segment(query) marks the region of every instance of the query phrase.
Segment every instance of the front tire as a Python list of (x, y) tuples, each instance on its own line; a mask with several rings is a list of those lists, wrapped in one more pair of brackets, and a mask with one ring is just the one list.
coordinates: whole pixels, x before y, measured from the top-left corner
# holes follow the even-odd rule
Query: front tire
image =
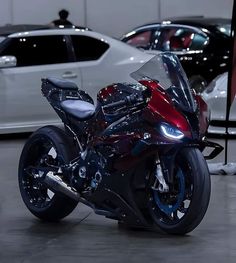
[(57, 221), (67, 216), (74, 210), (78, 203), (79, 202), (73, 200), (62, 194), (50, 191), (38, 178), (39, 172), (30, 172), (35, 170), (41, 171), (39, 167), (44, 168), (48, 168), (48, 165), (52, 167), (58, 167), (70, 161), (75, 157), (73, 153), (73, 147), (68, 137), (63, 130), (53, 126), (46, 126), (33, 133), (24, 146), (20, 159), (18, 173), (19, 187), (22, 198), (25, 204), (32, 214), (43, 220), (50, 221)]
[[(157, 190), (149, 189), (149, 211), (155, 225), (163, 231), (169, 234), (178, 234), (182, 235), (191, 231), (197, 227), (202, 220), (208, 207), (210, 196), (211, 187), (209, 170), (205, 160), (199, 149), (191, 148), (183, 148), (177, 155), (175, 160), (174, 179), (174, 185), (168, 193), (164, 193)], [(152, 184), (154, 183), (154, 178), (152, 178)]]

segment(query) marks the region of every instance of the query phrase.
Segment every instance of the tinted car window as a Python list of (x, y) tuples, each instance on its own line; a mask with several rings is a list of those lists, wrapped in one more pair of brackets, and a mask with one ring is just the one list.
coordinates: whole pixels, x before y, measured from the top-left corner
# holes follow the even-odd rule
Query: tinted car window
[(91, 37), (83, 36), (73, 36), (74, 35), (71, 36), (77, 61), (87, 61), (96, 60), (100, 58), (106, 51), (109, 47), (110, 46), (106, 43), (97, 39)]
[(139, 47), (148, 48), (150, 45), (152, 33), (152, 31), (150, 30), (146, 31), (143, 31), (135, 34), (126, 41), (126, 43), (136, 47)]
[(187, 28), (171, 27), (163, 30), (160, 37), (159, 41), (158, 48), (159, 49), (163, 51), (176, 51), (191, 50), (195, 50), (202, 49), (207, 42), (207, 37), (203, 35), (201, 35), (192, 30)]
[(159, 49), (159, 44), (161, 32), (159, 28), (158, 30), (156, 30), (153, 34), (153, 39), (151, 44), (150, 49), (155, 49), (153, 50)]
[(220, 24), (222, 25), (218, 25), (217, 28), (219, 31), (229, 37), (230, 37), (231, 33), (231, 24)]
[(64, 63), (68, 62), (67, 45), (64, 36), (37, 36), (33, 37), (12, 38), (1, 53), (1, 55), (14, 55), (17, 59), (17, 66), (29, 66), (49, 64)]
[(208, 43), (208, 38), (209, 37), (205, 36), (195, 33), (193, 36), (192, 42), (190, 48), (190, 50), (200, 50), (204, 48)]

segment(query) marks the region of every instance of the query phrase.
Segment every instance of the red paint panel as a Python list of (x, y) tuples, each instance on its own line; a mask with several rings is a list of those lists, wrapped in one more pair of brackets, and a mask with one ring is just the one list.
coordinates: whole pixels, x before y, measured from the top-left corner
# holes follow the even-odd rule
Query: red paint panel
[(155, 81), (143, 80), (139, 82), (152, 90), (152, 96), (150, 101), (148, 105), (148, 111), (150, 110), (151, 111), (153, 115), (152, 117), (155, 122), (158, 120), (167, 122), (181, 130), (187, 137), (191, 137), (191, 130), (187, 121), (185, 117), (176, 109), (171, 101), (170, 97), (165, 93), (165, 90)]

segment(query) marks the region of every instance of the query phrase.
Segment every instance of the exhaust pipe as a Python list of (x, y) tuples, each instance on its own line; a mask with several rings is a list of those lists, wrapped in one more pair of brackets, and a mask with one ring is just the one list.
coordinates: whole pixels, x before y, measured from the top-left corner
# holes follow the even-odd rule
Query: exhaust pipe
[(51, 171), (47, 173), (44, 179), (44, 183), (50, 188), (54, 191), (57, 192), (61, 193), (76, 201), (79, 201), (80, 199), (80, 195), (79, 193), (75, 191), (69, 186), (64, 182), (63, 181), (59, 176), (53, 174)]

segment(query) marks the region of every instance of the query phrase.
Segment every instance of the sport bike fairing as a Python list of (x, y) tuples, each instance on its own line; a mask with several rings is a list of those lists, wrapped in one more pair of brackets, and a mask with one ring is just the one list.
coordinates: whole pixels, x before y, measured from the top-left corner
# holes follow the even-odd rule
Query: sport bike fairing
[(175, 105), (179, 107), (183, 110), (189, 112), (195, 112), (197, 107), (193, 97), (187, 77), (181, 65), (177, 56), (169, 52), (164, 52), (154, 57), (146, 63), (138, 70), (129, 75), (134, 79), (139, 82), (145, 79), (148, 79), (153, 81), (157, 81), (161, 87), (165, 90), (170, 97), (172, 101)]

